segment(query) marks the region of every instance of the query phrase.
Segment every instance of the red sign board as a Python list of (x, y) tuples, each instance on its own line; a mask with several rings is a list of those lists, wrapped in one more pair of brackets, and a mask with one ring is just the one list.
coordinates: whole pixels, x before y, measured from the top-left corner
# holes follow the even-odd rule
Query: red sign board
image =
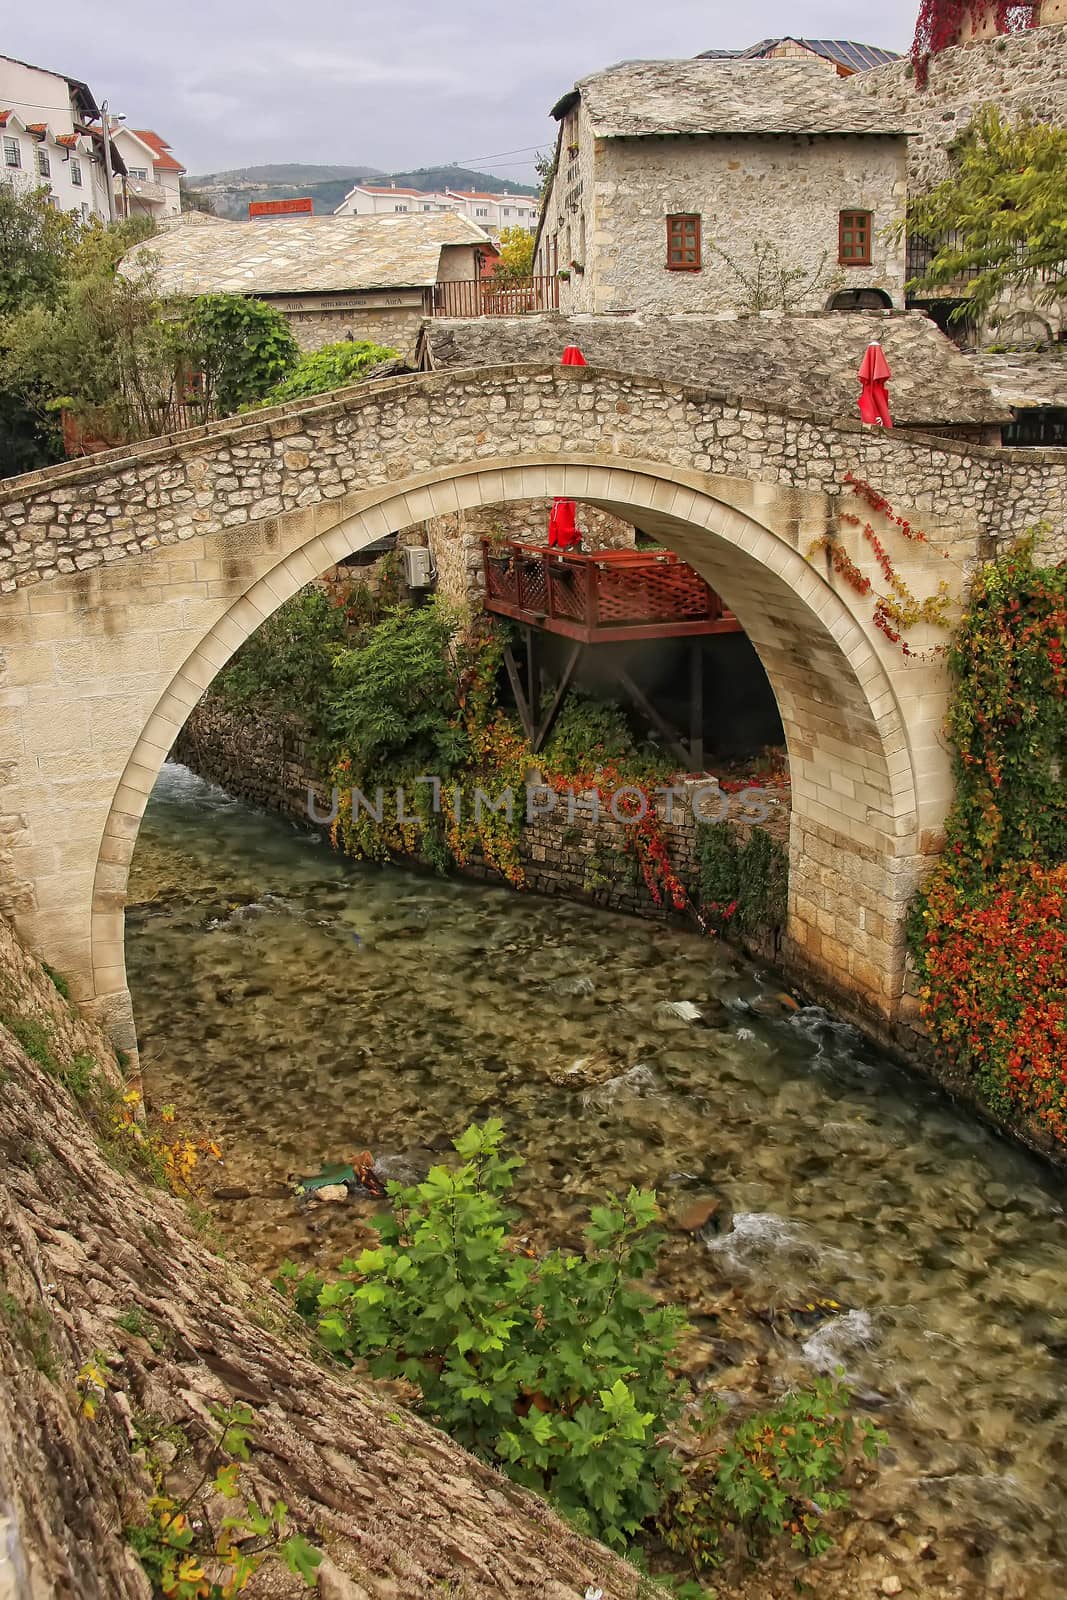
[(313, 200), (309, 198), (294, 198), (294, 199), (257, 202), (249, 202), (248, 213), (250, 220), (257, 217), (313, 214)]

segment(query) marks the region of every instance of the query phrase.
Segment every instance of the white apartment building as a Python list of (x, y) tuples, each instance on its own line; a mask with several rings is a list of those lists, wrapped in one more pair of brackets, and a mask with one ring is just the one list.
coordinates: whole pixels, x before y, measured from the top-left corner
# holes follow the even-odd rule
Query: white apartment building
[[(109, 220), (100, 109), (86, 83), (0, 54), (0, 180), (21, 189), (47, 188), (51, 204), (87, 219), (92, 215)], [(158, 219), (181, 212), (180, 179), (185, 170), (162, 138), (150, 129), (129, 129), (113, 118), (109, 119), (116, 218), (146, 214)]]
[(180, 179), (187, 169), (173, 156), (169, 145), (153, 130), (120, 126), (112, 130), (111, 140), (125, 170), (116, 180), (118, 208), (123, 216), (147, 215), (156, 220), (181, 213)]
[(484, 229), (493, 238), (497, 238), (503, 229), (517, 227), (532, 233), (536, 232), (538, 221), (537, 201), (534, 196), (468, 191), (450, 190), (445, 191), (452, 207)]
[(0, 180), (20, 189), (47, 188), (51, 204), (87, 219), (92, 215), (107, 218), (107, 202), (100, 135), (90, 124), (100, 113), (90, 89), (81, 81), (0, 54)]
[(429, 214), (449, 212), (464, 216), (481, 228), (491, 238), (497, 238), (502, 228), (521, 227), (532, 233), (536, 230), (538, 217), (536, 201), (532, 196), (448, 190), (441, 192), (427, 192), (403, 186), (362, 184), (354, 186), (335, 210), (335, 215), (356, 215)]

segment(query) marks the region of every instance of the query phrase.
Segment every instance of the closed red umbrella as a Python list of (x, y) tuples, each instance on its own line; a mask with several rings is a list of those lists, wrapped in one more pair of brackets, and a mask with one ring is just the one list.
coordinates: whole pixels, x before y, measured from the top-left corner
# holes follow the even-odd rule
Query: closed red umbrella
[[(556, 498), (553, 503), (549, 521), (548, 540), (549, 547), (565, 550), (581, 547), (581, 533), (576, 524), (576, 503), (571, 500)], [(569, 345), (564, 350), (561, 362), (562, 366), (587, 366), (585, 359), (577, 345)]]
[(556, 498), (553, 503), (549, 521), (548, 542), (549, 547), (565, 550), (580, 546), (581, 535), (576, 523), (576, 503), (571, 500)]
[(892, 375), (879, 342), (872, 340), (865, 353), (857, 373), (862, 384), (858, 402), (861, 418), (864, 423), (892, 428), (886, 385)]

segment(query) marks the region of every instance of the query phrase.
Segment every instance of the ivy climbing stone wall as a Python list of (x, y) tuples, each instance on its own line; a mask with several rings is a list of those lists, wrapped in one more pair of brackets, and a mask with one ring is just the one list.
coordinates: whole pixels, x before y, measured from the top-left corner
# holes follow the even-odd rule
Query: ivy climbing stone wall
[[(328, 815), (330, 797), (315, 766), (304, 731), (297, 721), (230, 709), (220, 697), (208, 695), (191, 714), (173, 751), (174, 758), (248, 803), (308, 823), (308, 788), (314, 792), (319, 816)], [(575, 804), (573, 819), (568, 817), (566, 801), (561, 799), (555, 811), (536, 817), (522, 829), (520, 854), (528, 891), (574, 899), (662, 921), (669, 913), (654, 901), (643, 882), (636, 859), (627, 846), (627, 825), (604, 813), (595, 821), (586, 807)], [(692, 884), (696, 879), (698, 825), (688, 804), (680, 801), (673, 806), (674, 821), (663, 828), (672, 863), (683, 883)], [(788, 786), (765, 791), (768, 816), (762, 825), (777, 842), (788, 848), (790, 807)], [(752, 830), (738, 796), (723, 797), (739, 842), (744, 843)], [(465, 871), (474, 878), (502, 881), (499, 874), (476, 858)]]

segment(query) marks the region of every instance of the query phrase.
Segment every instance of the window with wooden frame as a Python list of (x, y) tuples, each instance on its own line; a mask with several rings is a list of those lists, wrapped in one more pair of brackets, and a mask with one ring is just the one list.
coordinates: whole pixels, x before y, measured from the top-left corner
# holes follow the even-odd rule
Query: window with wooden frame
[(839, 264), (844, 265), (871, 265), (872, 213), (868, 211), (848, 210), (839, 212)]
[(668, 270), (697, 272), (701, 270), (701, 218), (699, 214), (673, 214), (666, 217), (667, 243), (666, 266)]

